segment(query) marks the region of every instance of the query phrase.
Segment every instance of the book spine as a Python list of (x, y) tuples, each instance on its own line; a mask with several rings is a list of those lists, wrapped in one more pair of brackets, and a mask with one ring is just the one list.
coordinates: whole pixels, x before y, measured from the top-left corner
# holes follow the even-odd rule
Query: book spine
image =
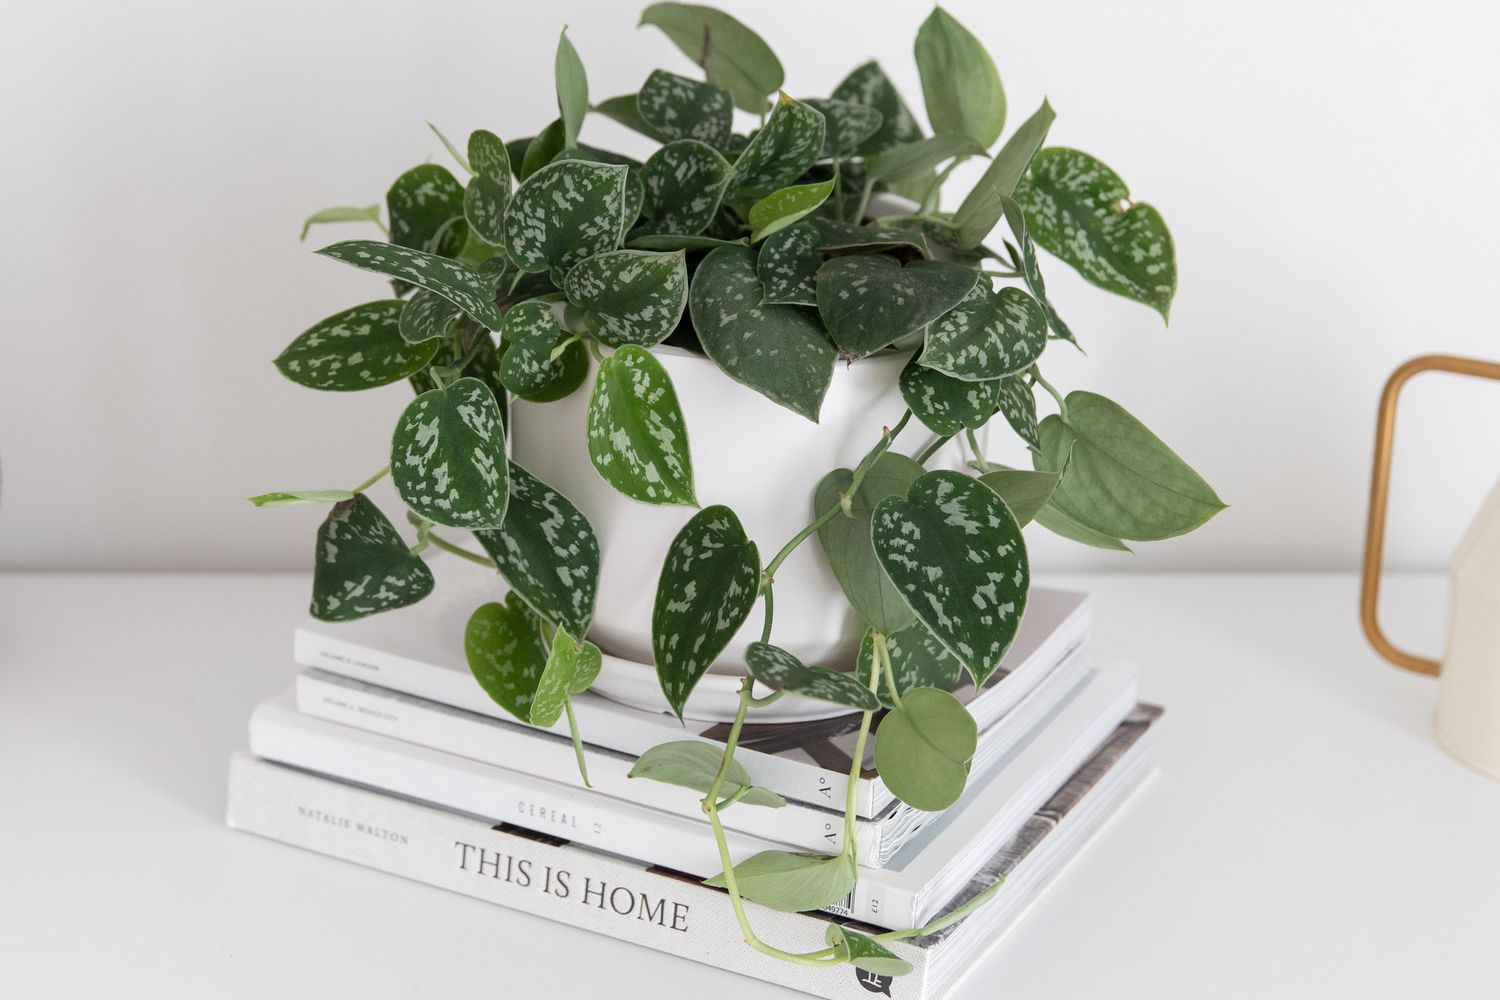
[[(692, 820), (709, 836), (709, 828), (696, 791), (628, 776), (634, 760), (624, 754), (584, 751), (591, 789), (583, 788), (572, 743), (562, 738), (317, 671), (302, 672), (296, 683), (297, 708), (304, 714), (548, 780), (572, 790), (579, 809), (601, 793)], [(843, 815), (793, 802), (776, 809), (744, 805), (723, 811), (724, 827), (776, 841), (807, 851), (834, 854), (843, 849)], [(857, 821), (857, 863), (874, 867), (892, 850), (882, 837), (888, 826), (882, 819)]]
[[(897, 1000), (926, 1000), (926, 951), (901, 941), (891, 948), (914, 966), (911, 974), (876, 984), (848, 965), (819, 968), (785, 963), (745, 947), (727, 895), (691, 881), (560, 843), (513, 834), (472, 819), (237, 754), (231, 760), (227, 822), (231, 827), (524, 912), (832, 1000), (868, 1000), (873, 989)], [(787, 949), (813, 951), (823, 947), (825, 918), (781, 913), (749, 905), (750, 918), (759, 934)]]
[[(388, 654), (298, 628), (294, 641), (294, 660), (299, 666), (319, 669), (500, 719), (502, 710), (492, 703), (467, 673)], [(833, 773), (816, 764), (740, 748), (735, 757), (749, 772), (752, 782), (794, 801), (843, 810), (848, 782), (847, 774)], [(649, 717), (627, 721), (621, 713), (598, 708), (604, 699), (587, 693), (572, 699), (578, 723), (588, 742), (634, 756), (670, 739), (697, 738), (691, 733), (667, 737), (662, 727)], [(873, 779), (861, 778), (855, 799), (856, 816), (872, 819), (894, 799)], [(566, 724), (561, 722), (550, 731), (567, 735)], [(717, 741), (703, 740), (713, 746), (723, 746)]]

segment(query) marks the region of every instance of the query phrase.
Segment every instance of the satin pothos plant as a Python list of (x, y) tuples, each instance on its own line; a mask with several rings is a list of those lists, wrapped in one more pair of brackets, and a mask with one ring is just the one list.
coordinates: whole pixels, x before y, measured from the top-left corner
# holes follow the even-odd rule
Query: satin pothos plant
[[(419, 602), (435, 585), (423, 555), (435, 547), (494, 567), (509, 586), (505, 599), (475, 609), (463, 639), (475, 680), (509, 713), (536, 726), (567, 720), (584, 763), (570, 701), (597, 677), (602, 654), (590, 640), (601, 551), (589, 520), (562, 494), (508, 458), (505, 415), (510, 396), (541, 403), (588, 391), (587, 439), (564, 443), (620, 493), (643, 503), (698, 506), (686, 423), (656, 344), (702, 352), (728, 377), (815, 423), (836, 366), (895, 351), (910, 355), (898, 375), (906, 412), (890, 427), (871, 426), (869, 451), (853, 469), (808, 470), (809, 523), (764, 561), (729, 502), (703, 506), (682, 528), (660, 566), (651, 633), (664, 699), (680, 717), (695, 686), (760, 604), (761, 640), (749, 646), (734, 724), (722, 749), (700, 742), (673, 742), (642, 754), (633, 773), (699, 794), (724, 867), (711, 882), (727, 889), (747, 943), (766, 954), (801, 964), (849, 963), (891, 976), (905, 970), (887, 940), (937, 929), (866, 936), (832, 925), (822, 945), (794, 952), (758, 939), (742, 900), (789, 911), (815, 910), (847, 896), (857, 879), (853, 798), (868, 736), (879, 721), (874, 760), (889, 790), (919, 810), (943, 810), (962, 795), (977, 742), (976, 723), (951, 692), (965, 673), (982, 686), (1000, 666), (1026, 608), (1030, 569), (1021, 527), (1031, 521), (1080, 543), (1112, 549), (1195, 530), (1224, 506), (1211, 488), (1143, 424), (1102, 394), (1058, 391), (1041, 373), (1045, 349), (1077, 345), (1043, 285), (1040, 248), (1099, 287), (1168, 315), (1177, 280), (1173, 243), (1160, 214), (1089, 153), (1045, 144), (1055, 115), (1046, 101), (1003, 140), (1007, 105), (997, 68), (979, 41), (940, 7), (921, 24), (914, 46), (929, 130), (925, 131), (877, 62), (858, 66), (826, 98), (789, 97), (781, 63), (757, 33), (712, 7), (659, 2), (643, 14), (699, 67), (691, 76), (655, 69), (634, 93), (592, 103), (583, 63), (564, 32), (554, 62), (559, 116), (528, 139), (475, 130), (461, 149), (437, 132), (459, 170), (425, 162), (396, 178), (382, 207), (326, 209), (306, 224), (361, 221), (381, 227), (387, 239), (337, 242), (319, 254), (391, 279), (392, 293), (314, 324), (275, 359), (284, 376), (313, 389), (351, 392), (407, 380), (417, 394), (396, 419), (386, 468), (353, 490), (273, 492), (252, 499), (258, 505), (332, 504), (318, 534), (311, 614), (337, 622)], [(860, 715), (842, 849), (836, 856), (771, 851), (733, 863), (720, 822), (723, 810), (784, 806), (775, 792), (753, 786), (734, 752), (746, 716), (785, 693), (832, 702)], [(784, 560), (815, 537), (865, 632), (852, 672), (806, 663), (775, 642), (774, 583)], [(643, 161), (581, 142), (591, 114), (621, 122), (655, 144)], [(1030, 450), (1032, 469), (1006, 468), (987, 459), (974, 432), (998, 417)], [(413, 543), (364, 491), (388, 473), (408, 513)], [(955, 166), (987, 160), (976, 184), (949, 211), (939, 197)], [(969, 448), (966, 471), (926, 469), (939, 444), (957, 436)], [(914, 421), (938, 437), (914, 454), (900, 447)], [(871, 219), (874, 194), (901, 195), (906, 210)], [(440, 530), (469, 531), (480, 552)], [(1038, 420), (1038, 388), (1056, 410)], [(959, 919), (987, 895), (938, 922)]]

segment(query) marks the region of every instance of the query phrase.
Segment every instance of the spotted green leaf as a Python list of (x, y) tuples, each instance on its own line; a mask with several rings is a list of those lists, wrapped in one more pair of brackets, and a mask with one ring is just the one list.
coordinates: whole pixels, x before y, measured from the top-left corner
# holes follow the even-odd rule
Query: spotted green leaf
[(835, 957), (848, 962), (856, 968), (879, 976), (896, 977), (906, 975), (912, 971), (912, 965), (872, 938), (835, 923), (828, 923), (824, 942), (835, 950)]
[(504, 216), (510, 200), (512, 179), (509, 156), (504, 143), (493, 132), (478, 130), (471, 134), (468, 142), (469, 160), (474, 167), (475, 173), (464, 193), (464, 216), (471, 230), (491, 246), (504, 246)]
[(749, 645), (746, 651), (746, 665), (755, 679), (776, 690), (784, 690), (809, 698), (833, 703), (864, 711), (875, 711), (881, 706), (874, 693), (852, 674), (840, 672), (821, 666), (805, 664), (790, 652), (765, 642), (757, 642)]
[(986, 149), (995, 143), (1003, 128), (1006, 111), (1005, 95), (997, 69), (983, 44), (942, 8), (938, 6), (920, 27), (915, 44), (915, 54), (930, 124), (935, 134), (954, 133), (968, 135)]
[(559, 38), (554, 61), (554, 73), (557, 101), (564, 132), (564, 148), (576, 147), (580, 129), (589, 107), (587, 78), (584, 67), (564, 28)]
[(995, 290), (988, 278), (979, 282), (960, 304), (932, 324), (927, 333), (925, 348), (920, 359), (921, 364), (958, 379), (973, 381), (997, 379), (1023, 370), (1035, 362), (1046, 346), (1046, 318), (1038, 302), (1022, 289), (1010, 287)]
[(509, 501), (504, 521), (499, 528), (475, 530), (474, 534), (512, 588), (539, 616), (581, 638), (586, 635), (594, 614), (600, 568), (600, 547), (589, 520), (567, 498), (512, 461), (509, 465)]
[[(669, 742), (653, 747), (639, 757), (629, 773), (629, 778), (643, 778), (707, 793), (713, 786), (723, 762), (723, 753), (721, 747), (695, 740)], [(724, 769), (724, 780), (719, 790), (724, 797), (736, 794), (743, 788), (749, 788), (738, 801), (778, 809), (787, 803), (781, 796), (767, 789), (751, 785), (750, 775), (738, 761), (731, 757)]]
[(1058, 471), (1071, 453), (1066, 473), (1050, 504), (1076, 522), (1114, 539), (1157, 540), (1184, 534), (1204, 524), (1226, 506), (1207, 483), (1150, 430), (1113, 401), (1093, 393), (1075, 391), (1067, 396), (1067, 420), (1052, 414), (1040, 424), (1041, 450), (1036, 464), (1043, 471)]
[(915, 354), (900, 373), (899, 386), (905, 403), (924, 425), (938, 435), (952, 436), (967, 428), (980, 428), (991, 418), (998, 404), (1000, 390), (999, 381), (965, 381), (953, 378), (920, 363)]
[(600, 363), (588, 413), (588, 448), (591, 461), (602, 477), (624, 495), (652, 505), (696, 504), (687, 431), (670, 378), (660, 362), (641, 346), (626, 345)]
[(824, 118), (813, 108), (782, 94), (768, 121), (752, 138), (735, 162), (736, 173), (728, 198), (736, 203), (757, 201), (796, 181), (819, 157), (824, 139)]
[(326, 503), (336, 503), (353, 499), (356, 494), (351, 490), (304, 490), (302, 491), (274, 491), (247, 498), (250, 503), (257, 507), (271, 508), (312, 505)]
[(866, 105), (875, 109), (881, 116), (881, 126), (859, 146), (858, 152), (867, 156), (921, 139), (922, 133), (914, 117), (887, 76), (877, 62), (871, 60), (852, 71), (833, 91), (833, 99)]
[(929, 175), (937, 164), (962, 156), (983, 156), (986, 150), (970, 137), (963, 135), (939, 135), (892, 147), (866, 159), (867, 176), (872, 182), (885, 181), (902, 181)]
[(399, 318), (406, 303), (396, 298), (356, 306), (319, 322), (297, 337), (274, 361), (278, 370), (294, 382), (315, 389), (335, 391), (354, 391), (386, 385), (406, 378), (425, 367), (436, 355), (437, 343), (410, 344), (399, 333)]
[(829, 158), (844, 158), (854, 155), (861, 146), (880, 130), (883, 120), (881, 112), (871, 105), (861, 102), (832, 99), (813, 99), (804, 102), (824, 115), (825, 121), (825, 135), (822, 156)]
[(305, 220), (299, 238), (305, 241), (307, 234), (314, 225), (343, 222), (362, 221), (379, 223), (381, 207), (378, 203), (373, 205), (360, 207), (343, 206), (327, 208), (314, 213)]
[(1177, 283), (1173, 240), (1159, 212), (1147, 203), (1133, 202), (1123, 181), (1107, 165), (1076, 149), (1053, 147), (1037, 152), (1029, 172), (1016, 189), (1015, 198), (1025, 213), (1031, 236), (1039, 245), (1076, 269), (1084, 278), (1099, 287), (1155, 308), (1166, 320)]
[(412, 345), (450, 336), (464, 312), (451, 302), (435, 293), (423, 289), (418, 291), (406, 301), (398, 320), (398, 330), (403, 340)]
[(391, 446), (391, 475), (399, 495), (413, 512), (438, 524), (467, 529), (499, 527), (504, 519), (509, 491), (504, 431), (500, 411), (491, 389), (477, 378), (461, 378), (447, 387), (425, 391), (409, 404), (398, 421)]
[(656, 234), (692, 235), (699, 233), (713, 221), (734, 169), (716, 149), (702, 142), (692, 139), (680, 139), (666, 144), (648, 159), (641, 170), (645, 198), (642, 212)]
[(389, 520), (366, 495), (360, 493), (335, 505), (319, 528), (310, 614), (317, 619), (336, 622), (348, 621), (415, 603), (433, 591), (434, 579), (424, 560), (413, 554)]
[[(856, 877), (855, 865), (847, 854), (828, 856), (806, 853), (775, 851), (763, 851), (733, 866), (737, 889), (744, 897), (769, 908), (785, 912), (803, 912), (814, 911), (841, 901), (854, 888)], [(725, 884), (721, 873), (704, 881), (706, 885), (721, 887)]]
[(657, 69), (647, 79), (636, 96), (636, 107), (640, 118), (662, 141), (691, 139), (721, 150), (728, 144), (732, 129), (733, 104), (730, 92), (719, 86), (687, 78)]
[[(644, 205), (645, 192), (641, 176), (641, 164), (627, 157), (605, 150), (585, 145), (561, 151), (553, 161), (576, 160), (627, 167), (621, 221), (620, 241), (635, 224)], [(554, 275), (560, 268), (553, 268)]]
[(913, 483), (906, 497), (888, 497), (875, 508), (872, 527), (873, 544), (881, 566), (925, 626), (967, 668), (979, 686), (996, 670), (1014, 638), (1027, 602), (1029, 566), (1019, 524), (996, 492), (962, 473), (940, 470), (924, 474)]
[(904, 694), (901, 706), (888, 712), (878, 728), (875, 743), (875, 762), (882, 780), (893, 794), (914, 808), (932, 813), (946, 809), (961, 797), (968, 777), (968, 766), (977, 746), (977, 725), (962, 704), (951, 693), (935, 688), (918, 688)]
[(463, 249), (466, 233), (451, 223), (464, 217), (464, 189), (446, 168), (436, 164), (423, 164), (406, 171), (392, 184), (387, 194), (387, 210), (390, 221), (391, 242), (400, 246), (453, 258)]
[(1020, 206), (1012, 199), (1006, 197), (1003, 201), (1005, 215), (1009, 226), (1016, 237), (1021, 261), (1021, 270), (1028, 288), (1041, 306), (1053, 334), (1076, 345), (1077, 341), (1073, 333), (1056, 312), (1047, 295), (1043, 278), (1041, 274), (1034, 244)]
[(818, 310), (842, 356), (854, 360), (869, 355), (930, 324), (956, 306), (975, 288), (978, 272), (962, 265), (938, 261), (916, 260), (904, 266), (894, 257), (879, 254), (836, 257), (823, 264), (817, 275)]
[(598, 647), (591, 643), (575, 640), (566, 629), (558, 628), (552, 639), (552, 645), (529, 708), (528, 718), (533, 725), (549, 727), (557, 723), (563, 712), (568, 696), (586, 691), (597, 676), (602, 664), (602, 657)]
[(539, 681), (546, 667), (547, 652), (541, 640), (539, 619), (515, 593), (506, 594), (504, 603), (493, 602), (482, 605), (473, 612), (467, 623), (464, 636), (466, 658), (472, 674), (489, 697), (522, 721), (530, 721), (530, 713)]
[(597, 163), (575, 159), (564, 159), (544, 166), (524, 180), (512, 198), (504, 218), (506, 249), (510, 260), (522, 270), (535, 273), (555, 268), (566, 270), (580, 259), (615, 248), (620, 244), (624, 224), (627, 168), (623, 165)]
[(1046, 138), (1055, 114), (1049, 103), (1044, 99), (1042, 106), (1007, 140), (984, 173), (961, 204), (952, 220), (957, 230), (957, 243), (964, 248), (974, 248), (981, 244), (1001, 218), (1006, 201), (1013, 197), (1016, 188)]
[(721, 246), (745, 246), (748, 240), (742, 239), (730, 240), (700, 235), (682, 235), (642, 233), (631, 238), (626, 244), (626, 248), (659, 251), (679, 251), (711, 250)]
[(678, 3), (654, 3), (642, 12), (640, 24), (657, 26), (694, 63), (702, 67), (709, 82), (729, 91), (738, 107), (753, 113), (763, 113), (767, 96), (776, 92), (784, 81), (784, 71), (775, 54), (756, 33), (728, 14), (707, 6)]
[(714, 249), (703, 259), (693, 277), (690, 295), (691, 320), (706, 354), (729, 376), (815, 423), (832, 376), (836, 354), (814, 317), (806, 310), (793, 306), (764, 304), (764, 293), (757, 273), (755, 252), (748, 247), (728, 246)]
[(826, 201), (839, 180), (836, 175), (824, 181), (789, 186), (771, 193), (750, 208), (747, 218), (753, 229), (752, 242), (758, 242), (768, 236), (796, 223), (814, 211)]
[(816, 274), (823, 261), (819, 246), (818, 231), (810, 224), (803, 222), (780, 231), (766, 238), (758, 252), (756, 269), (763, 288), (763, 303), (774, 304), (816, 306)]
[(573, 304), (586, 310), (588, 328), (595, 338), (608, 345), (617, 347), (629, 344), (652, 346), (664, 340), (678, 325), (687, 302), (688, 286), (684, 252), (664, 253), (622, 249), (599, 254), (582, 260), (569, 271), (565, 285), (566, 294)]
[(499, 362), (498, 378), (506, 389), (526, 399), (542, 402), (560, 398), (576, 389), (588, 371), (587, 350), (578, 342), (559, 348), (569, 335), (557, 322), (548, 303), (534, 300), (517, 304), (506, 313), (500, 329), (502, 340), (507, 347)]
[(907, 228), (875, 224), (871, 225), (856, 225), (816, 216), (809, 220), (820, 232), (820, 249), (826, 253), (882, 251), (910, 247), (925, 257), (931, 257), (928, 241), (922, 232)]
[(998, 402), (999, 410), (1013, 430), (1033, 449), (1040, 448), (1034, 391), (1020, 375), (1013, 375), (993, 382), (998, 388)]
[(317, 253), (362, 269), (387, 275), (432, 292), (450, 301), (488, 329), (498, 329), (502, 319), (492, 285), (473, 269), (455, 260), (420, 251), (374, 241), (345, 241), (322, 249)]
[(887, 451), (871, 466), (857, 490), (849, 494), (854, 472), (844, 468), (832, 470), (818, 484), (813, 495), (815, 516), (841, 504), (841, 497), (848, 495), (848, 508), (820, 526), (817, 535), (830, 568), (853, 609), (865, 622), (887, 634), (898, 632), (916, 620), (912, 609), (880, 567), (871, 538), (871, 518), (876, 505), (889, 496), (905, 497), (911, 484), (924, 473), (921, 465), (904, 455)]
[(989, 472), (980, 476), (979, 480), (998, 494), (1004, 500), (1019, 524), (1023, 527), (1036, 517), (1037, 513), (1048, 504), (1064, 475), (1067, 463), (1065, 458), (1063, 470), (1058, 472), (1005, 469)]
[[(891, 675), (899, 694), (903, 696), (916, 688), (935, 688), (949, 692), (957, 687), (963, 676), (963, 667), (931, 634), (919, 621), (896, 634), (886, 636), (887, 651), (891, 661)], [(874, 657), (873, 639), (868, 632), (861, 641), (857, 657), (857, 670), (867, 673), (871, 669)], [(885, 707), (893, 707), (895, 702), (886, 685), (882, 683), (878, 698)]]
[(712, 505), (696, 513), (684, 526), (671, 543), (659, 577), (652, 619), (652, 647), (658, 678), (669, 705), (680, 718), (691, 692), (746, 619), (758, 593), (761, 568), (756, 544), (747, 538), (738, 517), (728, 506)]

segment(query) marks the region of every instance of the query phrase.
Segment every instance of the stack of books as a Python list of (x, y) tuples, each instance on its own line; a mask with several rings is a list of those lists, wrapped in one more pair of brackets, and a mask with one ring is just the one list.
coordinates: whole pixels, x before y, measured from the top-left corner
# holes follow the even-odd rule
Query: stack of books
[[(1162, 710), (1138, 702), (1133, 668), (1092, 662), (1088, 642), (1091, 609), (1083, 594), (1035, 588), (1014, 647), (985, 687), (957, 690), (981, 731), (965, 797), (941, 814), (919, 812), (896, 800), (880, 779), (869, 747), (856, 790), (858, 882), (854, 892), (822, 914), (789, 914), (748, 905), (758, 936), (788, 951), (817, 951), (832, 920), (869, 934), (924, 927), (1004, 879), (995, 896), (957, 924), (888, 944), (914, 971), (895, 980), (849, 966), (813, 967), (783, 963), (744, 946), (726, 893), (701, 883), (722, 867), (697, 792), (628, 776), (637, 755), (660, 743), (691, 738), (721, 745), (729, 727), (643, 711), (586, 692), (573, 700), (593, 788), (584, 787), (564, 721), (553, 732), (524, 725), (488, 699), (468, 671), (461, 640), (471, 610), (504, 590), (498, 576), (451, 557), (437, 557), (438, 593), (413, 607), (342, 625), (308, 621), (295, 632), (294, 657), (300, 672), (291, 691), (256, 708), (249, 723), (249, 752), (231, 760), (228, 821), (232, 827), (827, 998), (941, 998), (953, 989), (1152, 771), (1152, 731)], [(737, 805), (721, 813), (735, 860), (769, 848), (834, 853), (843, 847), (843, 812), (859, 715), (783, 724), (753, 722), (753, 712), (735, 755), (754, 781), (788, 800), (782, 809)]]

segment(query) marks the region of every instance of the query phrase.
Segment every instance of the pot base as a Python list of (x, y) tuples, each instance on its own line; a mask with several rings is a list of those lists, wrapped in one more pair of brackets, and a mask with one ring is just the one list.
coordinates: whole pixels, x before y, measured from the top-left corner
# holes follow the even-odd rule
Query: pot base
[[(653, 665), (603, 654), (600, 673), (588, 690), (632, 708), (653, 713), (669, 711)], [(684, 718), (691, 721), (722, 723), (732, 722), (738, 710), (741, 677), (731, 674), (710, 672), (699, 681), (685, 707)], [(849, 707), (811, 699), (788, 693), (769, 706), (753, 709), (753, 719), (758, 723), (778, 723), (831, 718), (852, 713)]]

